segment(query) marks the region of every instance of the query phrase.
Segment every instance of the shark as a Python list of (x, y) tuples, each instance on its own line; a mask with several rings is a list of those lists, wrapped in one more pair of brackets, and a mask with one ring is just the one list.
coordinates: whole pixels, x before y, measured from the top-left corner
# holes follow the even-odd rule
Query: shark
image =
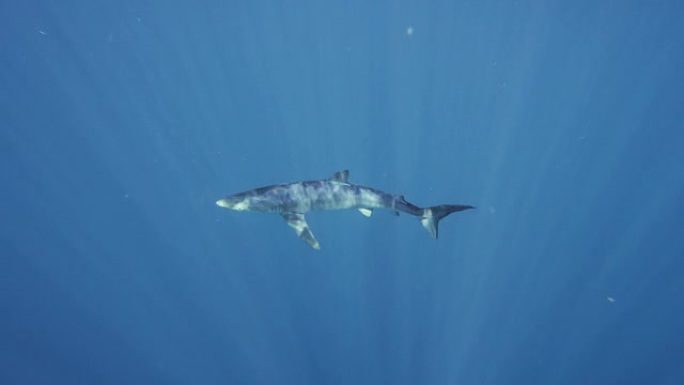
[(290, 227), (294, 229), (298, 236), (314, 249), (319, 250), (320, 245), (308, 225), (305, 216), (308, 212), (349, 209), (356, 209), (366, 217), (370, 217), (374, 209), (388, 209), (397, 215), (401, 212), (420, 218), (421, 223), (433, 239), (438, 239), (438, 226), (441, 219), (453, 213), (476, 208), (474, 206), (458, 204), (445, 204), (423, 208), (406, 201), (403, 195), (392, 194), (373, 188), (349, 183), (349, 170), (342, 170), (335, 173), (327, 179), (306, 181), (266, 186), (228, 196), (215, 202), (220, 207), (236, 211), (249, 211), (273, 213), (281, 215)]

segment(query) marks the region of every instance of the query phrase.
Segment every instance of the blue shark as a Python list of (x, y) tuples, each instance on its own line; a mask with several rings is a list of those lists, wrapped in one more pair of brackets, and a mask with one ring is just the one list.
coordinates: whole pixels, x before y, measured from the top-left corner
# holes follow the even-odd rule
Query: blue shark
[(231, 195), (217, 201), (217, 206), (237, 211), (252, 211), (274, 213), (281, 215), (298, 236), (314, 249), (320, 249), (320, 245), (309, 228), (304, 215), (312, 211), (336, 210), (357, 208), (364, 216), (370, 217), (374, 209), (390, 209), (397, 215), (402, 212), (419, 217), (422, 225), (434, 239), (438, 239), (438, 225), (440, 220), (453, 213), (475, 208), (469, 205), (452, 205), (448, 204), (422, 208), (407, 202), (403, 196), (384, 192), (377, 189), (348, 182), (349, 170), (343, 170), (336, 173), (328, 179), (299, 182), (267, 186)]

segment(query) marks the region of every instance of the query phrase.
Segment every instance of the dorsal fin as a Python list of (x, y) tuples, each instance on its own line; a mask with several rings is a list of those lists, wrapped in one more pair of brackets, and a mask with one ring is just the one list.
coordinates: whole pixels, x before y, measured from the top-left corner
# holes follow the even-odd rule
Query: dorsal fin
[(329, 180), (347, 183), (348, 181), (349, 171), (347, 170), (343, 170), (337, 172), (330, 177)]

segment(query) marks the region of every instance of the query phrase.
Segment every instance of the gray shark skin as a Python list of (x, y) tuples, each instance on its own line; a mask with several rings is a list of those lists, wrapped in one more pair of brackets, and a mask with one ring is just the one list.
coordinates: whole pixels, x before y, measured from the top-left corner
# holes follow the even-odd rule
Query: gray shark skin
[(305, 214), (311, 211), (336, 210), (356, 208), (365, 216), (370, 217), (373, 209), (380, 208), (392, 210), (397, 214), (402, 212), (419, 217), (423, 226), (434, 239), (438, 239), (438, 225), (440, 220), (452, 213), (476, 208), (468, 205), (443, 205), (421, 208), (406, 201), (402, 195), (391, 194), (372, 188), (348, 183), (349, 170), (336, 172), (330, 179), (290, 183), (268, 186), (228, 196), (215, 202), (218, 206), (237, 211), (253, 211), (268, 212), (280, 214), (295, 231), (297, 235), (315, 249), (320, 249), (320, 245), (312, 233), (305, 219)]

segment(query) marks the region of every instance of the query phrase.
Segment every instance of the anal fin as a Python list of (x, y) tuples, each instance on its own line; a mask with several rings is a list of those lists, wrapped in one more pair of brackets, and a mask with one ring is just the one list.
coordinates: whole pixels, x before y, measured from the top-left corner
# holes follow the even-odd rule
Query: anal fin
[(288, 225), (293, 228), (299, 237), (310, 245), (313, 249), (319, 250), (320, 246), (318, 242), (313, 235), (305, 219), (304, 214), (292, 213), (282, 213), (283, 218), (286, 220)]

